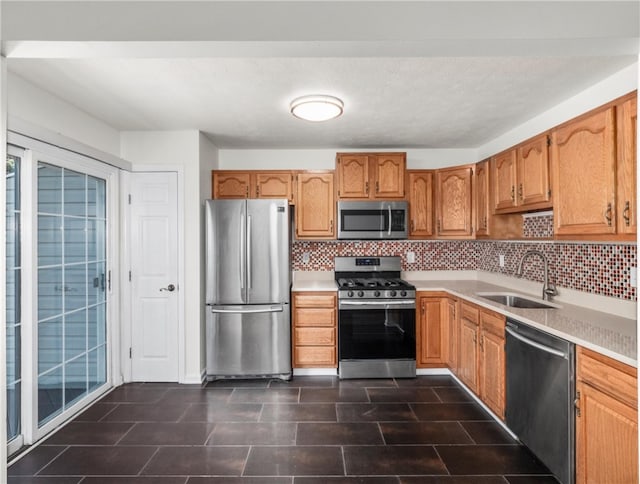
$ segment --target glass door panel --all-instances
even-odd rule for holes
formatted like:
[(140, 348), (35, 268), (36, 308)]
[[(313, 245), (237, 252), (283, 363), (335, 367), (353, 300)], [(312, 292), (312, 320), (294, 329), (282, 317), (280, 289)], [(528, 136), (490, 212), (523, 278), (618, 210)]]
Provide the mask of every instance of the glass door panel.
[(21, 365), (21, 279), (20, 228), (20, 157), (9, 155), (6, 162), (6, 305), (6, 332), (7, 408), (7, 439), (10, 443), (21, 434), (21, 392), (22, 388)]
[(38, 291), (37, 295), (38, 339), (38, 424), (41, 426), (106, 382), (106, 180), (39, 161), (37, 170), (38, 222)]

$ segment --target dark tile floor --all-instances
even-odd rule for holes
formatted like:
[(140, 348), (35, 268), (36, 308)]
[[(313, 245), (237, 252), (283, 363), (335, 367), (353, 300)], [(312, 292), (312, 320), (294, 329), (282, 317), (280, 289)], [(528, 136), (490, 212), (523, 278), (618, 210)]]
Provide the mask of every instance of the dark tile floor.
[(425, 376), (407, 380), (340, 380), (330, 377), (296, 377), (291, 382), (263, 381), (215, 382), (203, 388), (170, 384), (129, 384), (114, 390), (9, 468), (9, 484), (403, 484), (432, 483), (455, 484), (558, 484), (547, 469), (494, 422), (449, 376)]

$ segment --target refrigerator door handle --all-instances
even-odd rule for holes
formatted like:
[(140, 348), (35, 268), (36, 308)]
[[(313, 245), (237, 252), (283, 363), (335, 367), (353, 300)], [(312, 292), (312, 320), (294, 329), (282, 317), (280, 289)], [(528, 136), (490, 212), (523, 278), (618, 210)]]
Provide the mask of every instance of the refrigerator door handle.
[(243, 212), (241, 215), (240, 229), (241, 227), (241, 247), (245, 247), (245, 252), (242, 250), (240, 250), (241, 264), (240, 262), (241, 274), (240, 279), (241, 289), (245, 289), (245, 277), (246, 259), (245, 261), (246, 255), (246, 232), (245, 216)]
[(246, 254), (247, 262), (246, 266), (247, 274), (247, 288), (251, 289), (252, 285), (251, 284), (252, 279), (251, 270), (251, 237), (251, 216), (247, 214), (247, 227)]
[(236, 309), (229, 308), (219, 307), (221, 308), (211, 307), (211, 313), (222, 314), (243, 314), (266, 313), (270, 313), (283, 312), (284, 308), (283, 305), (276, 306), (272, 305), (267, 307), (262, 306), (262, 307), (247, 309)]

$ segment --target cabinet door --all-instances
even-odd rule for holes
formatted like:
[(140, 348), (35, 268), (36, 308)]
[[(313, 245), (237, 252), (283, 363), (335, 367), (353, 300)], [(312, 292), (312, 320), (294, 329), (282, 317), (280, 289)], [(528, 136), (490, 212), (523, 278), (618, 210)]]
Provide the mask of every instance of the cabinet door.
[(614, 234), (616, 230), (615, 183), (615, 149), (614, 108), (608, 108), (569, 123), (552, 131), (551, 160), (554, 203), (554, 229), (557, 236), (569, 235), (573, 236)]
[(548, 136), (544, 134), (533, 139), (519, 146), (517, 152), (517, 176), (518, 180), (517, 193), (517, 205), (522, 207), (541, 208), (551, 207), (551, 197), (549, 177)]
[(583, 382), (578, 381), (576, 388), (579, 395), (579, 411), (576, 418), (576, 484), (623, 483), (638, 483), (638, 434), (637, 409), (632, 408)]
[(490, 213), (489, 206), (489, 161), (484, 161), (476, 164), (475, 177), (475, 224), (477, 237), (484, 237), (490, 235), (489, 224)]
[(418, 346), (417, 351), (417, 366), (420, 367), (437, 365), (441, 365), (445, 363), (445, 335), (446, 299), (439, 297), (419, 297), (419, 304), (420, 311), (419, 322), (419, 336), (417, 339)]
[(436, 171), (436, 187), (437, 235), (444, 238), (451, 237), (456, 238), (469, 238), (472, 234), (472, 168), (468, 166), (460, 168), (444, 169)]
[(410, 224), (409, 233), (410, 237), (421, 238), (428, 237), (433, 235), (433, 172), (429, 171), (417, 171), (415, 172), (409, 172), (408, 180), (409, 186), (409, 200)]
[(458, 373), (458, 348), (460, 325), (459, 320), (457, 317), (457, 300), (448, 297), (447, 304), (447, 320), (448, 332), (447, 363), (449, 368), (457, 375)]
[(373, 169), (373, 178), (375, 183), (374, 192), (374, 197), (380, 199), (401, 199), (405, 197), (405, 189), (404, 185), (405, 179), (405, 167), (406, 163), (404, 154), (379, 154), (374, 157), (372, 161)]
[(512, 149), (494, 156), (491, 161), (492, 177), (494, 208), (496, 212), (512, 209), (517, 206), (516, 193), (516, 150)]
[(618, 233), (629, 234), (636, 234), (637, 230), (636, 200), (637, 184), (636, 176), (637, 156), (637, 97), (633, 97), (617, 107), (618, 145), (617, 195)]
[(335, 238), (334, 217), (335, 208), (334, 197), (334, 173), (321, 173), (305, 172), (297, 175), (296, 231), (297, 238), (328, 239)]
[(460, 372), (459, 377), (470, 389), (476, 393), (478, 392), (477, 363), (477, 348), (478, 326), (465, 318), (461, 318), (460, 331), (459, 362)]
[(293, 174), (290, 172), (282, 172), (278, 173), (274, 172), (257, 172), (255, 175), (255, 194), (256, 198), (266, 198), (287, 199), (291, 204), (293, 201)]
[(218, 172), (214, 171), (212, 177), (213, 190), (212, 197), (215, 199), (244, 199), (249, 198), (251, 185), (251, 174), (247, 172)]
[(369, 155), (345, 154), (339, 154), (336, 166), (337, 173), (338, 195), (338, 199), (367, 199), (370, 197), (369, 174)]
[(479, 372), (480, 374), (480, 395), (484, 403), (500, 418), (504, 420), (505, 394), (505, 353), (504, 349), (505, 339), (490, 332), (483, 329), (481, 339), (481, 348)]

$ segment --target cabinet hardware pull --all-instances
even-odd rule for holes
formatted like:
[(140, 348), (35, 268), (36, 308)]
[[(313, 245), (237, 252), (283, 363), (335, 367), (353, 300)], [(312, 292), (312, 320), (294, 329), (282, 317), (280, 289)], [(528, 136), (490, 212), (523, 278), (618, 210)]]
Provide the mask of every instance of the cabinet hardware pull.
[(580, 391), (576, 392), (576, 397), (574, 401), (574, 405), (576, 413), (576, 416), (579, 417), (581, 416), (580, 401)]
[(512, 185), (511, 190), (511, 199), (514, 203), (515, 199), (515, 186)]
[(332, 219), (330, 222), (330, 232), (333, 232), (334, 222)]
[(415, 221), (413, 220), (411, 220), (411, 231), (414, 232), (415, 230)]
[(481, 338), (480, 336), (479, 344), (481, 351), (484, 351), (483, 342), (484, 340), (484, 336), (482, 336)]
[(376, 193), (379, 193), (379, 183), (377, 180), (375, 185)]
[(523, 185), (521, 182), (519, 185), (519, 197), (522, 202), (523, 200)]
[(437, 222), (437, 232), (440, 233), (441, 229), (441, 223), (440, 218)]
[(260, 186), (258, 186), (260, 185), (256, 186), (256, 197), (258, 197), (259, 199), (260, 191)]
[(487, 216), (485, 216), (484, 219), (484, 228), (487, 229), (488, 223)]
[(605, 212), (605, 219), (607, 220), (608, 226), (611, 226), (612, 224), (612, 205), (613, 204), (609, 203), (607, 204), (607, 208)]
[(246, 189), (246, 196), (248, 199), (249, 195), (249, 186), (247, 186)]
[(623, 216), (625, 223), (626, 227), (630, 225), (630, 202), (626, 200), (625, 205), (623, 212)]
[(369, 192), (369, 182), (367, 182), (369, 181), (365, 182), (365, 193), (368, 194)]

